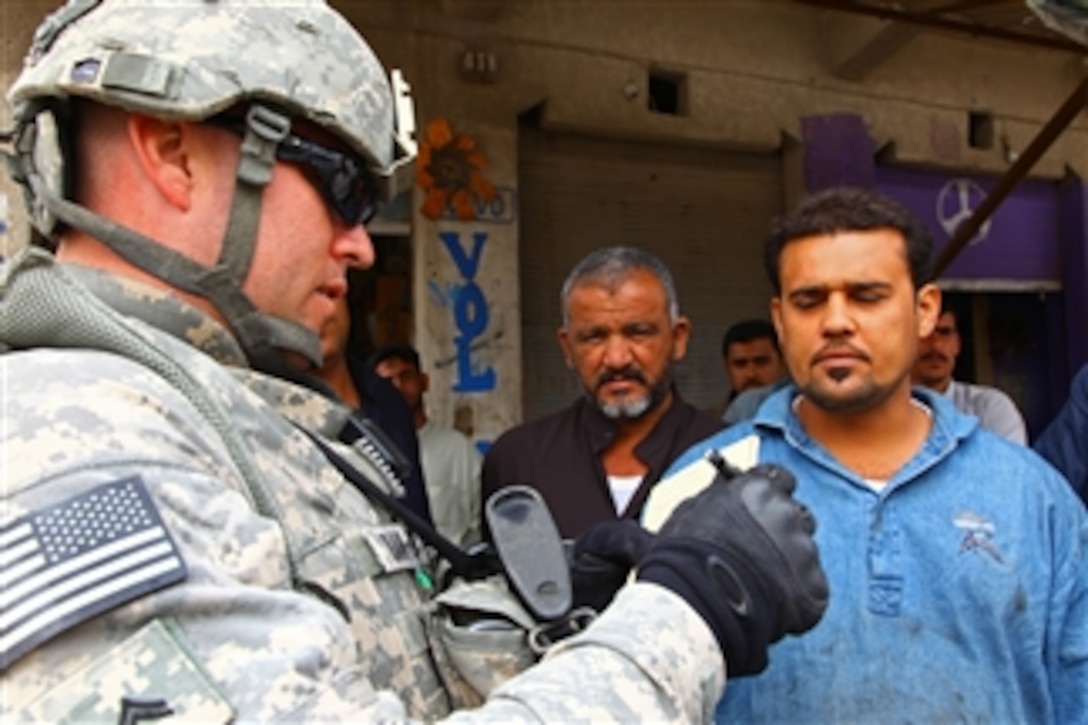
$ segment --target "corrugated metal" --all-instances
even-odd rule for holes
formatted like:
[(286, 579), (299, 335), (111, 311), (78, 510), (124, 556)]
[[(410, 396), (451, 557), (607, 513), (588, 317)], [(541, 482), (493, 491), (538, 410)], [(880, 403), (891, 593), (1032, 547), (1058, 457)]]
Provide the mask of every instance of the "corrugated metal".
[(594, 248), (617, 244), (639, 246), (660, 256), (676, 277), (682, 312), (693, 320), (694, 332), (686, 360), (679, 365), (676, 377), (683, 395), (701, 407), (712, 408), (722, 403), (727, 386), (720, 362), (720, 338), (726, 327), (741, 318), (767, 315), (770, 287), (762, 270), (761, 247), (770, 219), (783, 210), (782, 165), (778, 155), (765, 155), (621, 141), (546, 132), (523, 127), (519, 141), (520, 267), (524, 378), (523, 395), (526, 420), (562, 407), (581, 392), (576, 375), (565, 367), (555, 336), (561, 321), (557, 292), (574, 263)]

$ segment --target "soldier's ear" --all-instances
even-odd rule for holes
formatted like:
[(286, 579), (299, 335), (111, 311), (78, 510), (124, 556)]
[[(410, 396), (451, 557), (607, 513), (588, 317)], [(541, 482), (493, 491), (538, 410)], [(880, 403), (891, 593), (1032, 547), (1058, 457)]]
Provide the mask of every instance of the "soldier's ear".
[(126, 132), (135, 152), (140, 165), (149, 181), (170, 204), (182, 211), (188, 211), (192, 203), (195, 178), (192, 169), (191, 150), (198, 132), (194, 124), (165, 120), (135, 113), (129, 115), (126, 124)]

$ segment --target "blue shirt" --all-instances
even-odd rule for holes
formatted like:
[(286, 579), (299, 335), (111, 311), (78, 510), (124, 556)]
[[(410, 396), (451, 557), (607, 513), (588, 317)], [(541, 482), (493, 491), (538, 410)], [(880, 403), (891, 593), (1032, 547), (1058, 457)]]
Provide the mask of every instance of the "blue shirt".
[(759, 439), (759, 460), (782, 464), (798, 478), (797, 499), (812, 511), (817, 521), (816, 540), (830, 584), (830, 603), (823, 620), (806, 635), (785, 638), (770, 649), (770, 666), (759, 676), (730, 680), (716, 714), (719, 723), (942, 722), (1088, 723), (1088, 520), (1063, 477), (1033, 452), (980, 428), (977, 419), (959, 414), (948, 400), (925, 390), (912, 393), (933, 412), (933, 427), (921, 450), (877, 492), (808, 436), (790, 406), (798, 392), (792, 385), (771, 396), (753, 419), (721, 432), (687, 451), (669, 472), (697, 463), (709, 447), (720, 448), (754, 433)]

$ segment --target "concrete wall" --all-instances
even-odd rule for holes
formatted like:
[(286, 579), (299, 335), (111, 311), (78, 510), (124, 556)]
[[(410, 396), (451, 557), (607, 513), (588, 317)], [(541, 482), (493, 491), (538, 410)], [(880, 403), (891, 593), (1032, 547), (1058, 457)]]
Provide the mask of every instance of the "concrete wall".
[[(778, 147), (782, 131), (797, 136), (801, 116), (845, 112), (863, 115), (878, 146), (895, 143), (895, 159), (902, 162), (1001, 172), (1009, 164), (1001, 139), (1014, 151), (1022, 148), (1086, 73), (1088, 67), (1074, 55), (955, 35), (918, 33), (856, 82), (833, 75), (844, 46), (880, 32), (881, 22), (792, 4), (732, 1), (671, 3), (666, 0), (620, 3), (563, 0), (529, 3), (410, 0), (390, 3), (341, 1), (336, 4), (358, 24), (385, 60), (408, 68), (419, 90), (422, 119), (434, 113), (499, 122), (544, 101), (543, 123), (622, 136), (655, 137), (683, 143)], [(645, 108), (647, 72), (653, 67), (688, 74), (689, 113), (681, 119), (652, 113)], [(1035, 173), (1059, 177), (1065, 164), (1088, 173), (1088, 122), (1083, 116), (1043, 160)], [(467, 49), (481, 49), (495, 54), (499, 70), (494, 84), (472, 84), (460, 79), (461, 54)], [(992, 112), (999, 144), (987, 151), (966, 148), (968, 109)], [(639, 93), (630, 99), (623, 90), (631, 82)]]

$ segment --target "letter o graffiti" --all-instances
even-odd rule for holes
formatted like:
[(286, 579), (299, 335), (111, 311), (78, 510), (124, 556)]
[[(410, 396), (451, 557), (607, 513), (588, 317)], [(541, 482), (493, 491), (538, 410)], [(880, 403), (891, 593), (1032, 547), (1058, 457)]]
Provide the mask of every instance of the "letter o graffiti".
[(489, 313), (488, 306), (482, 291), (475, 281), (470, 281), (468, 285), (462, 288), (457, 295), (454, 312), (456, 326), (465, 338), (470, 339), (477, 337), (487, 328), (489, 320)]

